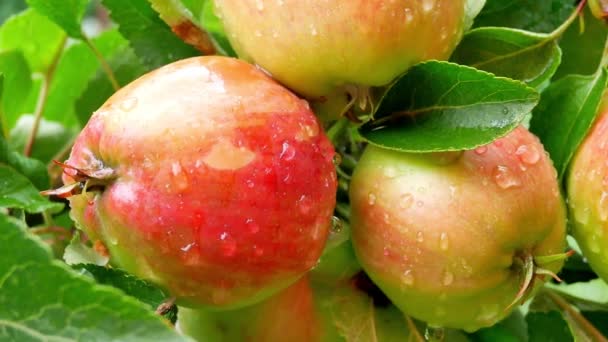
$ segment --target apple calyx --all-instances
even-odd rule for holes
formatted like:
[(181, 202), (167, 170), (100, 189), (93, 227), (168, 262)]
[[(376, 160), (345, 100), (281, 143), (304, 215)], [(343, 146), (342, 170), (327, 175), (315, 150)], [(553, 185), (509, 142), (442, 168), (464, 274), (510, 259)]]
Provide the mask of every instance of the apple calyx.
[(517, 304), (524, 301), (530, 294), (534, 286), (534, 281), (536, 277), (542, 279), (546, 276), (549, 276), (558, 282), (562, 282), (562, 279), (558, 277), (555, 273), (547, 269), (540, 267), (554, 262), (563, 261), (571, 256), (575, 253), (574, 249), (569, 251), (564, 253), (542, 256), (533, 256), (530, 251), (525, 251), (515, 256), (513, 266), (523, 277), (519, 290), (511, 304), (504, 310), (507, 311)]
[(64, 173), (71, 177), (75, 182), (67, 184), (56, 189), (51, 189), (39, 192), (45, 196), (56, 196), (60, 198), (66, 198), (84, 193), (88, 190), (95, 190), (100, 191), (112, 180), (116, 178), (116, 174), (114, 170), (108, 167), (94, 168), (89, 169), (85, 168), (79, 168), (68, 164), (53, 160), (54, 163), (62, 168)]

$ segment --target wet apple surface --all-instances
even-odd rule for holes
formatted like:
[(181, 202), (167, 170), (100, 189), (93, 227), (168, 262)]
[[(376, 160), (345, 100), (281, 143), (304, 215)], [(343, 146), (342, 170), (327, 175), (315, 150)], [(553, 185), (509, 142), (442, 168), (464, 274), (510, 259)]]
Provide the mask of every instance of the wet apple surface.
[[(508, 315), (526, 276), (523, 266), (525, 260), (564, 252), (566, 228), (565, 208), (561, 199), (554, 169), (537, 138), (521, 127), (493, 143), (470, 151), (426, 154), (405, 153), (369, 146), (359, 162), (350, 187), (353, 243), (358, 259), (374, 281), (401, 310), (434, 326), (473, 330), (492, 325)], [(540, 285), (545, 277), (536, 277), (535, 281), (525, 286), (524, 291), (529, 294)], [(554, 273), (561, 268), (563, 262), (559, 261), (541, 266)]]
[(335, 203), (336, 177), (333, 162), (334, 150), (307, 104), (248, 63), (224, 57), (197, 57), (174, 63), (147, 74), (117, 92), (93, 116), (78, 138), (68, 160), (64, 178), (66, 185), (75, 181), (75, 169), (97, 172), (100, 177), (87, 179), (85, 184), (90, 190), (69, 198), (73, 218), (90, 237), (104, 242), (117, 265), (139, 276), (153, 281), (170, 291), (183, 306), (235, 307), (260, 300), (292, 283), (315, 265), (325, 243)]

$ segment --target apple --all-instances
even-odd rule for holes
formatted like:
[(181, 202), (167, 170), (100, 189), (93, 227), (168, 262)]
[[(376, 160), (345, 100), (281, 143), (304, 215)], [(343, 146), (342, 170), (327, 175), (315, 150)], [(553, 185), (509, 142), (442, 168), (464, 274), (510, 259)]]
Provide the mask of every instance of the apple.
[(77, 138), (69, 158), (64, 164), (64, 190), (54, 191), (69, 196), (72, 219), (93, 240), (99, 240), (107, 246), (113, 264), (139, 277), (150, 280), (167, 290), (181, 306), (227, 308), (239, 307), (260, 301), (295, 282), (316, 264), (323, 250), (331, 223), (337, 189), (333, 147), (307, 104), (255, 67), (243, 61), (225, 57), (209, 56), (191, 58), (173, 63), (146, 74), (118, 91), (97, 110)]
[(430, 59), (447, 59), (459, 41), (469, 18), (465, 12), (467, 0), (444, 1), (440, 0), (328, 0), (324, 1), (294, 0), (263, 1), (257, 0), (214, 0), (215, 10), (227, 33), (230, 42), (240, 57), (262, 67), (278, 80), (298, 93), (317, 102), (328, 101), (334, 116), (343, 108), (335, 103), (344, 105), (347, 101), (345, 93), (361, 98), (367, 97), (369, 86), (384, 86), (418, 62)]
[(402, 311), (433, 326), (474, 331), (494, 324), (508, 315), (514, 306), (540, 286), (549, 274), (558, 272), (563, 264), (566, 232), (565, 206), (560, 195), (555, 169), (538, 139), (520, 126), (506, 136), (472, 151), (418, 154), (387, 150), (371, 145), (367, 147), (354, 173), (350, 187), (352, 237), (354, 249), (363, 268), (371, 278)]

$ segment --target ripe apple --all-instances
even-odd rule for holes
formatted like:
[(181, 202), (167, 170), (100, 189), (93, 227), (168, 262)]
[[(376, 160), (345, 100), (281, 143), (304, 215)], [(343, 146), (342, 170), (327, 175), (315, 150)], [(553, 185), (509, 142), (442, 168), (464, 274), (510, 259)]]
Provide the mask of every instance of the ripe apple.
[(346, 92), (364, 97), (368, 86), (384, 86), (413, 65), (423, 60), (447, 58), (461, 38), (467, 20), (465, 12), (466, 0), (443, 1), (439, 0), (328, 0), (324, 1), (294, 0), (263, 1), (257, 0), (214, 0), (216, 13), (222, 21), (231, 43), (240, 57), (259, 65), (270, 73), (273, 77), (305, 97), (321, 101), (335, 97), (343, 99)]
[(402, 311), (433, 326), (472, 331), (492, 325), (509, 314), (514, 304), (543, 284), (532, 277), (543, 280), (545, 274), (559, 271), (564, 261), (547, 262), (545, 256), (554, 256), (564, 252), (566, 228), (565, 209), (560, 195), (555, 171), (539, 140), (520, 126), (505, 137), (473, 150), (461, 152), (418, 154), (387, 150), (372, 146), (367, 147), (354, 173), (350, 188), (352, 237), (354, 249), (364, 269), (371, 278)]
[(568, 202), (570, 211), (574, 219), (572, 223), (572, 233), (593, 270), (604, 280), (608, 282), (608, 252), (606, 248), (608, 244), (608, 92), (604, 97), (604, 103), (600, 106), (599, 115), (589, 133), (579, 148), (571, 163), (567, 182)]
[(69, 158), (65, 163), (64, 182), (72, 193), (81, 193), (69, 197), (72, 219), (94, 240), (101, 240), (110, 252), (113, 263), (140, 277), (151, 280), (169, 291), (181, 306), (232, 308), (256, 302), (293, 283), (315, 265), (322, 252), (331, 223), (337, 185), (333, 162), (334, 150), (307, 104), (252, 65), (235, 59), (209, 56), (192, 58), (176, 62), (149, 73), (121, 89), (96, 111), (75, 142)]

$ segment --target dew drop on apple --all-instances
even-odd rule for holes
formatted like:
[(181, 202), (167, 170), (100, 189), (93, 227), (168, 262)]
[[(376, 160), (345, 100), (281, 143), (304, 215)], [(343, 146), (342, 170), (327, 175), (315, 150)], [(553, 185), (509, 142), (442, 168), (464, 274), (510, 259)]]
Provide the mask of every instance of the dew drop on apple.
[(368, 204), (371, 206), (375, 205), (376, 201), (376, 199), (377, 199), (375, 194), (371, 193), (369, 193), (368, 196)]
[(302, 215), (306, 215), (310, 213), (313, 206), (312, 200), (308, 196), (304, 195), (303, 195), (299, 198), (298, 202), (298, 206), (299, 210)]
[(442, 282), (442, 283), (444, 286), (448, 286), (452, 284), (454, 280), (454, 274), (449, 271), (445, 271), (443, 275)]
[(178, 162), (173, 162), (171, 166), (171, 171), (173, 178), (173, 183), (177, 189), (177, 190), (182, 191), (184, 190), (189, 186), (187, 176), (184, 172), (180, 163)]
[(384, 176), (389, 179), (395, 178), (397, 176), (397, 172), (395, 168), (391, 167), (385, 167), (384, 170)]
[(289, 142), (285, 141), (282, 145), (282, 149), (280, 154), (280, 158), (286, 161), (290, 161), (294, 158), (296, 154), (296, 150), (295, 149)]
[(521, 181), (515, 173), (511, 169), (506, 166), (502, 165), (498, 165), (494, 171), (494, 179), (496, 183), (500, 188), (505, 189), (513, 188), (521, 186)]
[(477, 320), (480, 322), (491, 322), (495, 321), (496, 317), (499, 313), (499, 308), (498, 304), (482, 304), (481, 307), (479, 315), (477, 316)]
[(603, 191), (601, 195), (600, 199), (598, 203), (598, 210), (599, 216), (601, 221), (604, 222), (608, 220), (608, 193), (607, 191)]
[(180, 250), (184, 252), (188, 252), (195, 244), (193, 241), (192, 243), (190, 243), (180, 248)]
[(317, 28), (312, 24), (310, 26), (310, 31), (312, 36), (317, 36), (318, 34)]
[(333, 216), (332, 218), (331, 227), (330, 229), (331, 233), (336, 234), (340, 233), (343, 229), (344, 228), (344, 224), (342, 220), (338, 217), (337, 216)]
[(260, 226), (256, 223), (255, 223), (254, 219), (250, 218), (248, 218), (245, 223), (249, 232), (253, 234), (258, 233), (260, 230)]
[(446, 232), (442, 232), (440, 235), (439, 244), (440, 249), (445, 251), (448, 250), (449, 246), (449, 241), (448, 236)]
[(222, 254), (227, 257), (231, 257), (235, 255), (236, 253), (236, 248), (237, 246), (235, 241), (231, 238), (227, 232), (224, 232), (220, 234), (221, 249)]
[(597, 235), (592, 235), (589, 240), (589, 248), (591, 251), (591, 252), (596, 254), (600, 253), (601, 250), (600, 245), (598, 241), (599, 240)]
[(263, 255), (264, 254), (264, 250), (261, 248), (255, 245), (253, 247), (253, 252), (255, 256), (259, 257)]
[(263, 11), (264, 9), (264, 2), (261, 0), (256, 0), (256, 7), (259, 12)]
[(533, 165), (537, 163), (540, 159), (540, 154), (534, 146), (522, 145), (517, 148), (517, 149), (515, 153), (523, 163), (530, 165)]
[(582, 208), (576, 208), (575, 212), (574, 213), (574, 217), (576, 221), (584, 225), (585, 225), (589, 222), (590, 214), (590, 208), (586, 207)]
[(262, 35), (261, 31), (260, 30), (256, 30), (255, 29), (254, 34), (256, 37), (261, 37)]
[(421, 244), (424, 240), (424, 235), (422, 231), (418, 231), (416, 235), (416, 241), (420, 242)]
[(120, 109), (125, 112), (128, 112), (132, 110), (137, 106), (138, 100), (136, 97), (129, 97), (121, 102), (120, 105)]
[(474, 153), (478, 155), (482, 155), (486, 153), (488, 149), (487, 146), (483, 145), (485, 146), (480, 146), (474, 149)]
[(408, 193), (407, 193), (400, 195), (399, 206), (402, 209), (407, 209), (411, 207), (413, 203), (414, 200), (412, 195)]
[(415, 281), (413, 271), (410, 269), (408, 269), (404, 271), (401, 277), (401, 281), (404, 285), (411, 286), (413, 285)]

